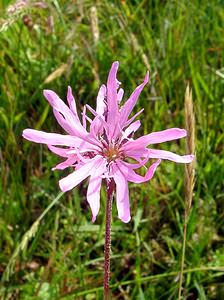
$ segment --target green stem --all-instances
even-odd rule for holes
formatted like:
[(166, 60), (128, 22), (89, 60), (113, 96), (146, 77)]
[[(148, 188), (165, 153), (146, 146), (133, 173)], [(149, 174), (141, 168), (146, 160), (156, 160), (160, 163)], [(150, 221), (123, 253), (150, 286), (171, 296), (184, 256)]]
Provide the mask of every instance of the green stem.
[(181, 262), (181, 267), (180, 274), (179, 285), (178, 296), (178, 300), (181, 300), (182, 288), (183, 281), (184, 267), (185, 258), (186, 246), (187, 227), (188, 216), (187, 209), (188, 208), (185, 208), (184, 221), (183, 239), (182, 253)]

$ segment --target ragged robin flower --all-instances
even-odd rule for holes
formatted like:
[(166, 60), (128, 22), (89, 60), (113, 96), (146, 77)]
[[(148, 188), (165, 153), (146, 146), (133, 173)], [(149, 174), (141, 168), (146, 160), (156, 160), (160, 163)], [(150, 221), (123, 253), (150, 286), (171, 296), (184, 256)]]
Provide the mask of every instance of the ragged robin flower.
[[(87, 200), (90, 206), (92, 213), (92, 221), (94, 222), (99, 211), (100, 205), (100, 192), (102, 180), (114, 180), (116, 187), (116, 202), (119, 218), (124, 222), (130, 222), (130, 212), (128, 182), (141, 183), (150, 180), (153, 176), (156, 169), (163, 159), (169, 160), (179, 163), (190, 163), (194, 157), (193, 155), (187, 155), (181, 156), (168, 151), (152, 149), (152, 145), (185, 137), (187, 133), (185, 129), (173, 128), (148, 134), (135, 139), (133, 138), (134, 134), (140, 127), (140, 121), (135, 119), (143, 110), (140, 111), (133, 116), (129, 117), (135, 105), (142, 90), (149, 80), (149, 74), (147, 73), (143, 83), (136, 88), (126, 102), (121, 105), (124, 91), (116, 77), (119, 64), (118, 62), (114, 62), (111, 67), (106, 85), (102, 85), (98, 93), (95, 110), (88, 105), (85, 106), (82, 115), (82, 123), (80, 120), (77, 112), (75, 100), (72, 94), (72, 90), (68, 86), (67, 98), (68, 106), (62, 101), (56, 93), (50, 90), (44, 90), (44, 95), (52, 107), (54, 115), (60, 125), (67, 133), (67, 135), (63, 135), (55, 133), (48, 133), (31, 129), (25, 129), (23, 132), (23, 137), (28, 140), (38, 143), (46, 144), (52, 152), (66, 159), (57, 165), (54, 169), (64, 169), (71, 166), (74, 170), (71, 174), (59, 181), (59, 185), (62, 191), (66, 192), (77, 186), (80, 182), (89, 177), (89, 182), (87, 192)], [(143, 166), (152, 159), (156, 159), (147, 169), (145, 176), (138, 175), (134, 170)], [(86, 113), (86, 108), (92, 113), (93, 119), (89, 118)], [(90, 123), (88, 131), (87, 129), (87, 122)]]

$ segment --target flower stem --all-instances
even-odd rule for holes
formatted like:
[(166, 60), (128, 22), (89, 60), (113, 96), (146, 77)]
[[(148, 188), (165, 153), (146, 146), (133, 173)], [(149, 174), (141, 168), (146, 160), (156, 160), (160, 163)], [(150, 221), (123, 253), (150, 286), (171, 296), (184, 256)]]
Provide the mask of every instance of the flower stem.
[(106, 211), (106, 216), (105, 235), (104, 255), (104, 300), (109, 300), (110, 298), (109, 280), (110, 278), (110, 257), (111, 239), (111, 235), (110, 237), (111, 231), (111, 220), (112, 206), (113, 194), (115, 185), (113, 179), (109, 180), (107, 180), (107, 192)]

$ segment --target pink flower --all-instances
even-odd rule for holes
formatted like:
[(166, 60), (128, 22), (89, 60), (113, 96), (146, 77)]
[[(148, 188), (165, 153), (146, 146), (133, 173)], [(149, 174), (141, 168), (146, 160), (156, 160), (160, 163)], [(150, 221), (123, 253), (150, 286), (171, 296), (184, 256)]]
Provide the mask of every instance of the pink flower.
[[(119, 218), (124, 222), (130, 222), (130, 208), (129, 201), (128, 182), (141, 183), (150, 180), (153, 176), (156, 169), (161, 162), (161, 158), (180, 163), (190, 163), (195, 156), (189, 155), (180, 156), (168, 151), (151, 149), (151, 145), (173, 140), (187, 136), (185, 129), (173, 128), (148, 134), (140, 137), (134, 140), (133, 136), (140, 126), (140, 121), (135, 119), (142, 111), (129, 118), (132, 111), (142, 90), (149, 80), (149, 74), (147, 73), (143, 82), (134, 91), (126, 102), (121, 107), (120, 103), (124, 92), (122, 88), (119, 88), (120, 84), (116, 77), (119, 64), (118, 62), (114, 62), (111, 67), (106, 85), (102, 85), (99, 91), (97, 98), (96, 110), (92, 109), (89, 105), (85, 105), (82, 115), (82, 123), (77, 114), (76, 104), (70, 87), (68, 87), (67, 98), (69, 107), (59, 98), (57, 94), (50, 90), (44, 90), (44, 95), (52, 107), (55, 117), (60, 125), (67, 132), (67, 136), (55, 133), (48, 133), (31, 129), (25, 129), (23, 132), (23, 137), (28, 140), (38, 143), (47, 144), (49, 149), (54, 153), (66, 159), (57, 165), (54, 169), (64, 169), (68, 167), (74, 167), (74, 172), (59, 181), (59, 185), (62, 191), (66, 192), (72, 189), (89, 176), (89, 183), (87, 191), (87, 199), (92, 211), (92, 221), (94, 222), (99, 211), (100, 205), (100, 192), (101, 184), (103, 179), (111, 180), (113, 179), (116, 185), (116, 202)], [(145, 165), (151, 159), (157, 159), (148, 169), (145, 176), (138, 175), (134, 170)], [(86, 114), (86, 108), (92, 113), (94, 119), (90, 119)], [(87, 131), (87, 122), (90, 122), (89, 131)]]

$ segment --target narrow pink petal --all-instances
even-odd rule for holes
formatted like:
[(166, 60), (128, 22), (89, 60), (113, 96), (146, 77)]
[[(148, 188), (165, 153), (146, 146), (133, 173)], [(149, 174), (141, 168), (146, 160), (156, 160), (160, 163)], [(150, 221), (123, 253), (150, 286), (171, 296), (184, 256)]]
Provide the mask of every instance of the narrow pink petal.
[(103, 128), (102, 122), (100, 116), (98, 116), (94, 118), (90, 126), (90, 132), (92, 135), (97, 137), (97, 136), (100, 132), (101, 130), (102, 132)]
[(61, 126), (62, 122), (63, 121), (60, 119), (64, 118), (64, 122), (68, 123), (67, 124), (67, 129), (69, 126), (70, 130), (70, 134), (72, 130), (73, 135), (80, 136), (78, 137), (83, 137), (87, 135), (87, 133), (85, 129), (81, 124), (79, 119), (77, 115), (74, 115), (70, 109), (68, 107), (59, 97), (56, 93), (50, 90), (44, 90), (44, 95), (52, 107), (53, 107), (54, 111), (58, 111), (62, 117), (58, 120), (58, 116), (60, 115), (56, 114), (55, 115), (55, 116)]
[(155, 144), (173, 140), (182, 138), (186, 136), (187, 134), (186, 130), (177, 128), (170, 128), (172, 129), (162, 130), (164, 131), (154, 132), (149, 134), (141, 137), (133, 141), (128, 141), (124, 146), (125, 149), (128, 150), (126, 149), (140, 148), (145, 147), (151, 144)]
[(151, 144), (155, 144), (178, 139), (185, 137), (187, 134), (186, 130), (185, 129), (175, 128), (170, 128), (172, 129), (167, 129), (162, 131), (156, 132), (151, 133), (145, 136), (140, 137), (138, 140), (138, 141), (143, 143), (147, 145)]
[(148, 71), (145, 77), (144, 82), (137, 87), (131, 95), (129, 99), (126, 102), (121, 110), (120, 119), (120, 125), (122, 128), (127, 121), (128, 117), (132, 111), (138, 99), (138, 98), (144, 87), (148, 82), (149, 78), (149, 73)]
[(117, 95), (117, 99), (118, 103), (120, 103), (122, 99), (124, 94), (124, 90), (121, 88), (120, 88)]
[(156, 158), (165, 159), (179, 163), (190, 163), (194, 159), (194, 155), (185, 155), (181, 156), (171, 152), (163, 150), (151, 149), (149, 149), (149, 158)]
[(110, 134), (111, 136), (114, 131), (114, 129), (115, 121), (117, 117), (118, 110), (117, 93), (117, 81), (116, 77), (118, 68), (119, 67), (119, 63), (117, 61), (113, 63), (108, 76), (107, 85), (107, 106), (108, 110), (107, 117), (107, 121), (110, 128)]
[(122, 137), (122, 140), (126, 138), (131, 134), (137, 131), (138, 129), (141, 125), (140, 121), (138, 120), (136, 121), (130, 125), (130, 126), (126, 128)]
[(98, 145), (93, 143), (95, 143), (95, 141), (90, 135), (86, 138), (88, 138), (89, 142), (85, 141), (80, 138), (74, 136), (57, 134), (55, 133), (47, 133), (45, 132), (32, 129), (25, 129), (23, 132), (22, 136), (26, 139), (33, 142), (45, 144), (50, 145), (57, 145), (75, 147), (79, 148), (81, 150), (90, 151), (94, 151), (94, 150), (98, 151), (100, 149)]
[(58, 123), (65, 131), (71, 135), (74, 135), (74, 129), (72, 125), (74, 124), (72, 123), (67, 122), (63, 115), (53, 108), (53, 112), (56, 119)]
[(127, 167), (133, 169), (137, 169), (141, 167), (146, 164), (149, 158), (147, 157), (142, 160), (141, 161), (141, 157), (139, 160), (139, 156), (137, 161), (139, 161), (139, 163), (130, 163), (123, 161), (122, 160), (122, 164), (126, 165)]
[(58, 169), (60, 170), (64, 170), (64, 169), (73, 165), (77, 162), (77, 156), (73, 155), (73, 156), (67, 158), (67, 160), (65, 160), (65, 161), (58, 164), (53, 168), (51, 169), (54, 170)]
[(89, 105), (87, 104), (85, 105), (88, 110), (96, 117), (98, 115), (97, 112)]
[(85, 104), (83, 109), (82, 116), (82, 120), (83, 126), (86, 130), (86, 107)]
[[(78, 162), (80, 162), (85, 163), (89, 161), (89, 159), (84, 157), (79, 150), (79, 149), (76, 148), (76, 154)], [(85, 152), (84, 153), (85, 155)]]
[(67, 95), (67, 99), (70, 109), (73, 113), (73, 114), (77, 116), (77, 111), (75, 99), (72, 93), (72, 89), (69, 85), (68, 87)]
[(94, 149), (101, 150), (101, 147), (102, 145), (98, 138), (98, 137), (95, 136), (90, 133), (89, 133), (87, 137), (84, 138), (84, 142), (85, 141), (95, 147), (94, 148)]
[(144, 110), (144, 109), (143, 107), (140, 111), (135, 114), (134, 115), (134, 116), (129, 119), (124, 125), (123, 127), (127, 127), (128, 126), (133, 122), (135, 118), (141, 114)]
[(128, 184), (127, 180), (124, 175), (120, 172), (119, 168), (118, 168), (115, 163), (112, 167), (113, 171), (113, 177), (116, 184), (116, 203), (118, 212), (118, 216), (124, 223), (128, 223), (129, 222), (131, 218), (130, 216), (130, 212), (129, 197)]
[[(116, 86), (118, 90), (120, 88), (118, 87), (122, 84), (121, 83), (116, 77)], [(119, 64), (119, 63), (118, 62), (118, 64)]]
[(68, 135), (64, 135), (53, 133), (47, 133), (42, 131), (31, 129), (25, 129), (23, 132), (22, 136), (26, 139), (37, 143), (41, 143), (49, 145), (56, 145), (73, 146), (75, 145), (80, 146), (80, 145), (82, 142), (83, 141), (78, 138), (73, 136)]
[(144, 147), (141, 147), (141, 145), (138, 145), (138, 148), (135, 144), (131, 143), (135, 141), (129, 140), (121, 147), (121, 150), (124, 154), (127, 157), (135, 159), (138, 161), (142, 158), (147, 157), (148, 153), (148, 149)]
[(160, 158), (159, 160), (158, 160), (150, 166), (145, 176), (142, 176), (135, 173), (132, 168), (127, 167), (127, 165), (123, 164), (122, 160), (117, 162), (118, 167), (128, 181), (136, 183), (140, 183), (145, 182), (151, 180), (154, 175), (155, 172), (157, 167), (158, 167), (161, 162)]
[(86, 111), (87, 105), (84, 105), (83, 111), (82, 114), (82, 118), (83, 126), (86, 130), (86, 121), (87, 121), (91, 124), (92, 123), (92, 119), (91, 118), (87, 116)]
[(100, 191), (102, 179), (102, 175), (106, 170), (106, 162), (103, 160), (102, 160), (90, 177), (89, 183), (87, 191), (87, 200), (90, 206), (92, 213), (92, 222), (95, 222), (96, 218), (96, 217), (98, 214), (100, 206)]
[(105, 100), (106, 96), (106, 86), (104, 85), (102, 85), (99, 90), (96, 102), (96, 110), (97, 114), (101, 115), (103, 116), (105, 112), (106, 108)]
[(99, 162), (100, 159), (102, 159), (101, 157), (97, 156), (92, 159), (91, 159), (82, 166), (77, 170), (72, 173), (66, 177), (60, 180), (59, 183), (60, 189), (64, 192), (68, 191), (72, 189), (76, 186), (82, 181), (89, 176), (90, 176), (92, 171), (96, 169), (95, 168)]
[(66, 153), (68, 156), (72, 154), (77, 154), (77, 150), (79, 154), (80, 153), (86, 154), (84, 153), (88, 151), (88, 150), (81, 148), (81, 150), (79, 150), (76, 146), (75, 149), (70, 148), (72, 149), (67, 149)]
[(50, 145), (47, 145), (50, 151), (58, 155), (58, 156), (65, 157), (69, 157), (68, 150), (69, 152), (69, 148), (61, 148)]

